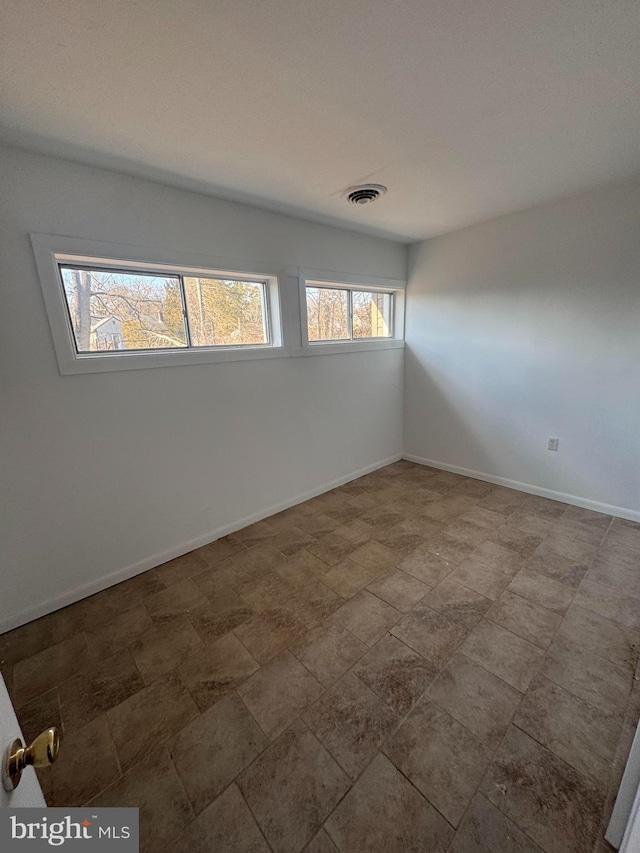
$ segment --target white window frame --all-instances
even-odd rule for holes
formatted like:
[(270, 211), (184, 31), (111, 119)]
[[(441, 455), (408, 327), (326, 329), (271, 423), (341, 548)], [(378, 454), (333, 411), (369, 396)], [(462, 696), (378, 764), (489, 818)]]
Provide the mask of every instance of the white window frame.
[[(60, 373), (64, 375), (258, 359), (290, 356), (284, 345), (280, 288), (283, 272), (237, 261), (135, 246), (44, 234), (30, 234)], [(252, 281), (265, 284), (269, 343), (141, 351), (116, 350), (97, 353), (78, 353), (59, 267), (66, 262), (117, 268), (144, 273), (194, 275)]]
[[(402, 280), (360, 275), (333, 273), (316, 270), (299, 268), (299, 291), (302, 341), (302, 354), (306, 356), (334, 353), (343, 353), (360, 351), (404, 348), (404, 326), (406, 282)], [(392, 294), (391, 315), (391, 336), (383, 338), (362, 338), (332, 341), (310, 341), (308, 335), (308, 325), (306, 287), (316, 287), (353, 291)]]

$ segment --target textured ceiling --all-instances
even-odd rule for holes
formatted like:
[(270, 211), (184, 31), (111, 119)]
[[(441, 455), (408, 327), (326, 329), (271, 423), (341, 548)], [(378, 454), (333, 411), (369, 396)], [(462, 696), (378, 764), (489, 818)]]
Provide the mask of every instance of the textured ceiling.
[[(312, 218), (408, 240), (435, 235), (640, 171), (640, 2), (634, 0), (194, 0), (5, 0), (0, 16), (0, 140), (26, 147)], [(341, 191), (363, 180), (385, 183), (390, 192), (374, 205), (358, 207), (346, 204)]]

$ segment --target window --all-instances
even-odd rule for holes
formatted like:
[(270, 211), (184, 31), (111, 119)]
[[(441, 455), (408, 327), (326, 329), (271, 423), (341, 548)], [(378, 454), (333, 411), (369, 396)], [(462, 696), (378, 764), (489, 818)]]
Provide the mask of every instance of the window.
[(124, 270), (60, 263), (59, 268), (77, 353), (98, 353), (119, 350), (150, 350), (198, 347), (264, 345), (269, 343), (266, 303), (266, 283), (176, 274), (156, 275), (133, 269)]
[(379, 282), (349, 275), (347, 283), (317, 280), (300, 272), (303, 324), (303, 347), (306, 351), (345, 352), (354, 349), (369, 349), (393, 346), (402, 346), (404, 294), (403, 283), (392, 281)]
[[(251, 272), (189, 266), (179, 263), (121, 260), (110, 255), (88, 253), (91, 248), (113, 250), (113, 246), (45, 235), (31, 235), (61, 371), (65, 373), (126, 369), (141, 367), (287, 355), (282, 343), (277, 277)], [(130, 258), (131, 246), (120, 257)], [(68, 248), (87, 250), (75, 253)]]
[(362, 339), (391, 338), (391, 316), (393, 301), (393, 293), (376, 292), (306, 285), (306, 296), (308, 341), (317, 342)]

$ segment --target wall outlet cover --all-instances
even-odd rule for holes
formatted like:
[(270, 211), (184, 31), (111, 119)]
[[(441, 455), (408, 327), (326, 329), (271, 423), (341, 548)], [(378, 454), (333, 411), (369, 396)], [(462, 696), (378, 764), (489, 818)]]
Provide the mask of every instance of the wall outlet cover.
[(558, 450), (559, 440), (558, 438), (554, 438), (550, 437), (548, 440), (548, 450), (552, 451), (556, 451)]

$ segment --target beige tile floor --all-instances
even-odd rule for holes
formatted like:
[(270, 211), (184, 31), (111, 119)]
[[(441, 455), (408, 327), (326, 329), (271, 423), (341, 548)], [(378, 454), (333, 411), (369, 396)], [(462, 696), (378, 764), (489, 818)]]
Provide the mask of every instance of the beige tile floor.
[(640, 525), (406, 462), (398, 462), (0, 637), (1, 667), (27, 739), (52, 722), (64, 726), (65, 739), (58, 763), (40, 774), (49, 805), (140, 806), (143, 851), (322, 853), (406, 853), (410, 851), (468, 853), (602, 853), (610, 849), (602, 837), (640, 711), (637, 662), (640, 625)]

